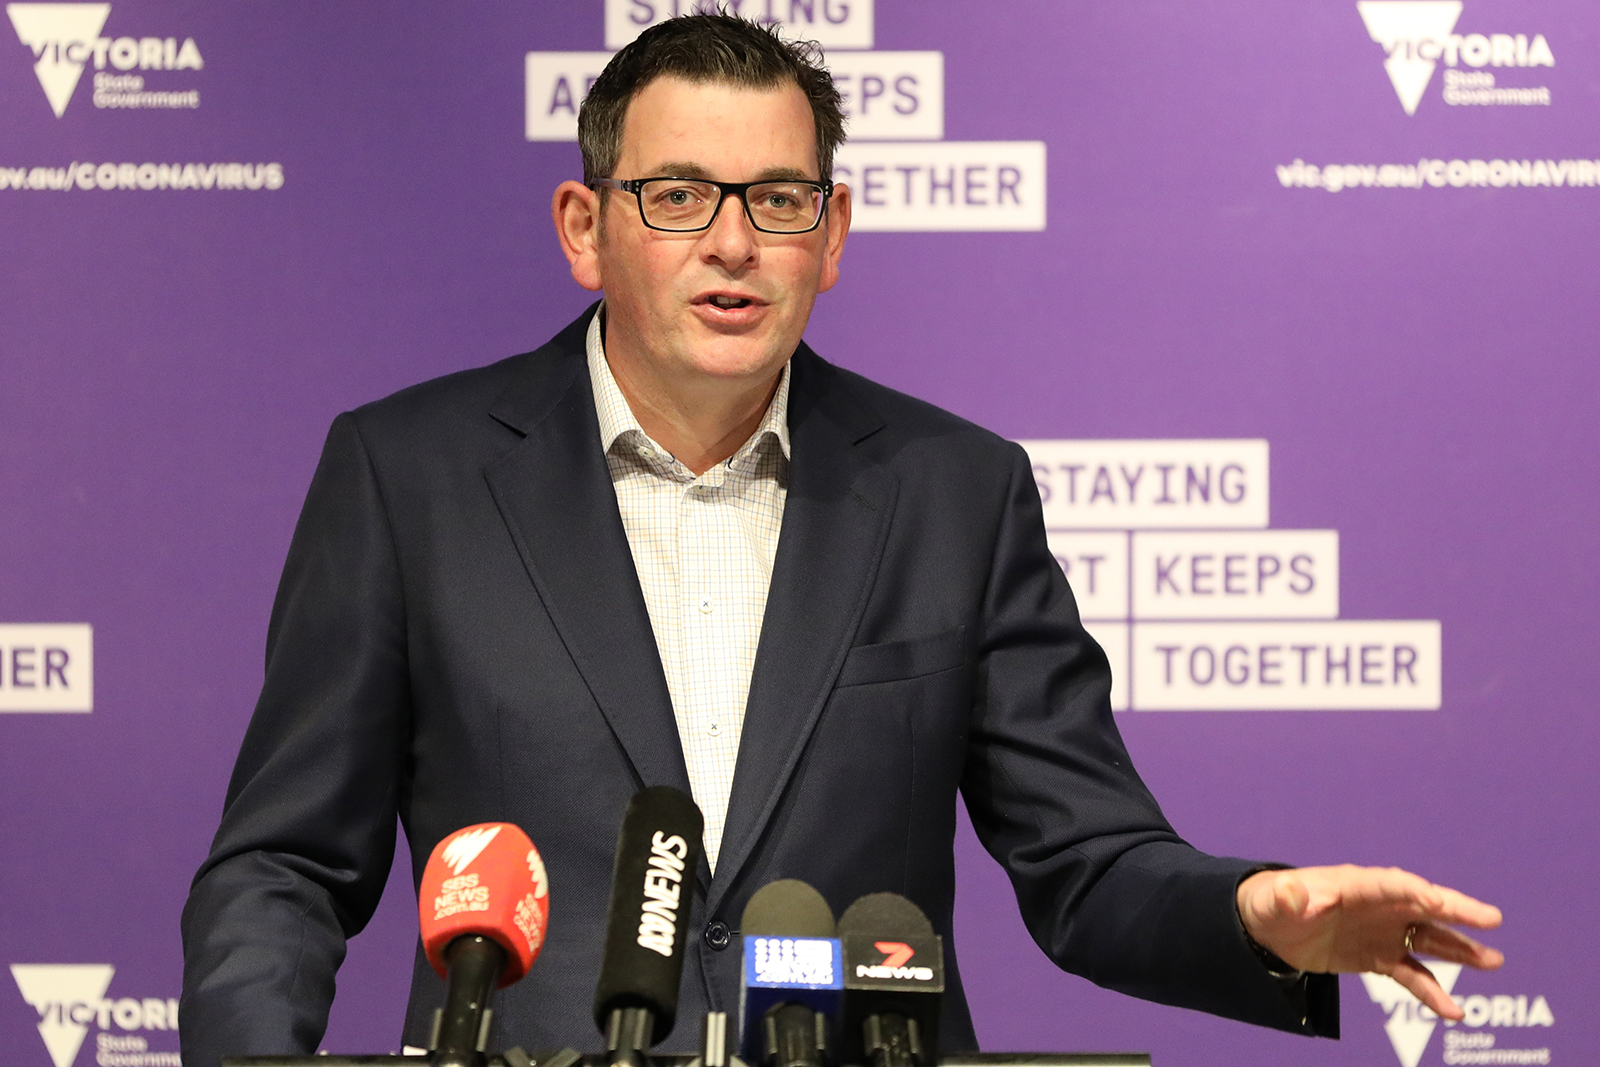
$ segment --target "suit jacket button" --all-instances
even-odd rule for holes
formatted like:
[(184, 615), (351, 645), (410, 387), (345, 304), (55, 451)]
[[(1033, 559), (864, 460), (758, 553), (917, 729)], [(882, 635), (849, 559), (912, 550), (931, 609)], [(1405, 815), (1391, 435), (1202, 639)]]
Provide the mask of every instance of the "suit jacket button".
[(720, 921), (713, 921), (706, 926), (704, 933), (704, 940), (711, 949), (721, 951), (727, 948), (731, 941), (731, 932), (728, 926)]

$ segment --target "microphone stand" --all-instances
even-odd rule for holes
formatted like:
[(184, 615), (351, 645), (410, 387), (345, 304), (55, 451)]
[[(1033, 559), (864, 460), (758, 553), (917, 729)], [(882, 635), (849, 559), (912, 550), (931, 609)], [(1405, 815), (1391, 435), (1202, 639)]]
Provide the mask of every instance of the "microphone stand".
[(444, 1005), (441, 1011), (430, 1067), (486, 1067), (485, 1049), (492, 1012), (487, 1005), (506, 964), (506, 951), (493, 940), (479, 935), (469, 935), (456, 938), (446, 949), (448, 974)]
[(650, 1046), (655, 1023), (654, 1014), (651, 1010), (641, 1007), (621, 1007), (613, 1010), (609, 1015), (606, 1037), (607, 1051), (610, 1067), (647, 1067), (647, 1052)]

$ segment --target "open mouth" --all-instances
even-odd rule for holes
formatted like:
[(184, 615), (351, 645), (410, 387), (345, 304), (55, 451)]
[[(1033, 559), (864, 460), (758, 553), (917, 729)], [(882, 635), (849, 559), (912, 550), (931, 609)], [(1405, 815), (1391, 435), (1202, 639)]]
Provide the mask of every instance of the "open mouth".
[(721, 295), (714, 295), (709, 298), (709, 303), (716, 307), (723, 309), (732, 309), (750, 306), (752, 302), (750, 299)]

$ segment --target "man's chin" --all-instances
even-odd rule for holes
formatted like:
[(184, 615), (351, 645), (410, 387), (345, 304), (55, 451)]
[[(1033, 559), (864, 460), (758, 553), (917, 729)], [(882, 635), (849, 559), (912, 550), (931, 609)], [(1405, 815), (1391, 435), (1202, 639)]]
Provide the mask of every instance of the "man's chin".
[(709, 344), (696, 347), (687, 362), (699, 376), (707, 379), (730, 382), (757, 382), (773, 377), (779, 373), (793, 350), (774, 349), (771, 345)]
[(743, 332), (727, 332), (698, 329), (690, 339), (686, 354), (688, 364), (707, 377), (732, 380), (743, 379), (758, 380), (777, 374), (798, 345), (798, 338), (793, 342), (774, 337), (770, 330)]

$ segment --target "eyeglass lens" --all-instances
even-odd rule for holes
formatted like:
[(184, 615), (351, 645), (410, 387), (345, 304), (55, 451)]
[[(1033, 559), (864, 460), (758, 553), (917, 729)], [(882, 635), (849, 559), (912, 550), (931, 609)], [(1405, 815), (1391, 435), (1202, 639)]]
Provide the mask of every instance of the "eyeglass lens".
[[(645, 220), (651, 226), (671, 230), (696, 230), (708, 225), (717, 209), (720, 192), (715, 184), (677, 179), (645, 181), (638, 192)], [(815, 187), (799, 183), (773, 182), (751, 186), (746, 194), (746, 204), (758, 228), (774, 232), (801, 232), (811, 229), (816, 223), (821, 204), (821, 194)]]

